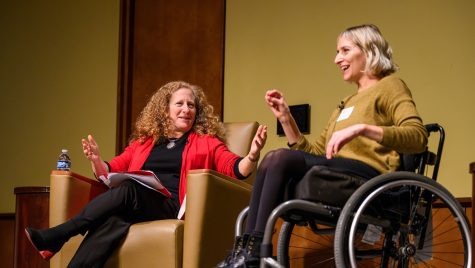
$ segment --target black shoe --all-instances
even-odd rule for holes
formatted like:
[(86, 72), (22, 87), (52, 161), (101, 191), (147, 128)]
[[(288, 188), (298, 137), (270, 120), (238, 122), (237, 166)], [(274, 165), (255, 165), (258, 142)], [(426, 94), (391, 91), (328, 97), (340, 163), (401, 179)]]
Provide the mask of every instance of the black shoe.
[(244, 251), (240, 253), (242, 254), (238, 254), (235, 259), (233, 263), (229, 266), (227, 267), (238, 268), (258, 268), (260, 263), (260, 258), (257, 256), (253, 256), (246, 251)]
[(43, 259), (48, 260), (54, 256), (61, 248), (64, 243), (65, 242), (59, 241), (54, 242), (56, 243), (47, 243), (41, 234), (40, 231), (32, 228), (27, 227), (26, 229), (25, 227), (25, 233), (28, 239)]
[(238, 254), (236, 256), (233, 263), (227, 267), (240, 268), (258, 268), (260, 264), (260, 246), (262, 242), (262, 236), (251, 235), (249, 238), (245, 249)]
[(233, 267), (232, 265), (236, 257), (237, 256), (242, 252), (246, 244), (249, 237), (248, 233), (243, 235), (244, 236), (237, 236), (235, 239), (233, 250), (229, 252), (229, 253), (224, 260), (217, 265), (216, 268), (222, 268)]

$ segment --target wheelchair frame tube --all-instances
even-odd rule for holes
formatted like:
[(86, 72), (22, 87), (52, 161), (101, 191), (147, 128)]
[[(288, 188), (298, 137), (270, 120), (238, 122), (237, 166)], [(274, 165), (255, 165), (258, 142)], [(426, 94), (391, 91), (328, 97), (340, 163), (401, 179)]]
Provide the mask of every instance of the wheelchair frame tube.
[(261, 262), (260, 261), (261, 267), (265, 267), (265, 263), (266, 264), (279, 268), (284, 266), (281, 265), (272, 258), (272, 237), (274, 228), (277, 220), (286, 212), (294, 209), (299, 210), (309, 211), (313, 213), (324, 215), (328, 215), (330, 213), (319, 204), (313, 202), (302, 200), (290, 200), (281, 204), (274, 209), (268, 219), (266, 225), (263, 239), (260, 250)]
[(249, 205), (248, 207), (244, 208), (239, 214), (236, 220), (235, 229), (235, 236), (241, 236), (243, 232), (243, 230), (244, 222), (247, 217), (249, 209)]

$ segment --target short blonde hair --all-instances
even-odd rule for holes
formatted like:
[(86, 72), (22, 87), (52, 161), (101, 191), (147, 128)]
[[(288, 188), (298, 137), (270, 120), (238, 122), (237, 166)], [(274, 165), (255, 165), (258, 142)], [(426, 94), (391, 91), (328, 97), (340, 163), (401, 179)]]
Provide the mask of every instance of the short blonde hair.
[(151, 136), (156, 143), (159, 139), (167, 138), (172, 132), (174, 127), (169, 115), (169, 103), (173, 93), (180, 89), (186, 88), (192, 91), (194, 98), (196, 110), (196, 115), (192, 130), (199, 135), (203, 135), (208, 134), (224, 140), (224, 127), (218, 116), (214, 114), (213, 107), (209, 104), (201, 87), (182, 81), (173, 81), (164, 85), (154, 93), (140, 114), (136, 122), (134, 131), (131, 137), (131, 141), (136, 140), (143, 142)]
[(393, 61), (392, 54), (392, 50), (389, 44), (382, 35), (378, 27), (372, 24), (366, 24), (362, 25), (351, 27), (340, 33), (339, 37), (347, 38), (357, 45), (365, 54), (367, 59), (366, 64), (365, 71), (370, 73), (380, 78), (390, 75), (398, 70), (398, 66)]

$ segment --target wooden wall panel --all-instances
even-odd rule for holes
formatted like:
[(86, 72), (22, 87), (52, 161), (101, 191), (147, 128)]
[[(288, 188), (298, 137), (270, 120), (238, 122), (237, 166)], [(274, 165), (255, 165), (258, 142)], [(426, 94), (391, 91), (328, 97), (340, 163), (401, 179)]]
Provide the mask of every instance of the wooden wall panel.
[(47, 228), (49, 225), (49, 186), (37, 186), (33, 187), (15, 187), (14, 192), (16, 196), (15, 226), (14, 261), (14, 268), (29, 268), (33, 267), (38, 268), (45, 268), (49, 267), (49, 262), (41, 258), (37, 251), (28, 240), (24, 232), (25, 227), (30, 227), (40, 229)]
[(203, 87), (217, 114), (222, 115), (223, 89), (224, 45), (225, 1), (221, 0), (179, 0), (175, 1), (159, 0), (121, 0), (121, 18), (119, 68), (119, 80), (117, 130), (117, 152), (122, 151), (133, 128), (134, 121), (152, 94), (162, 85), (170, 81), (183, 80)]
[(8, 214), (0, 214), (0, 237), (2, 238), (0, 242), (0, 262), (2, 265), (2, 267), (13, 267), (14, 261), (14, 241), (15, 219), (15, 215), (12, 213)]

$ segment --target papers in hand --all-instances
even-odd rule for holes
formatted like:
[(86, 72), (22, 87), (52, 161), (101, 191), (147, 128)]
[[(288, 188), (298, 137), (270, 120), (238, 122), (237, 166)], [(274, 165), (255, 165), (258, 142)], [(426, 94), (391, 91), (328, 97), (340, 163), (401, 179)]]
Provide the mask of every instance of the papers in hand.
[(139, 170), (137, 171), (133, 171), (114, 173), (114, 172), (99, 176), (99, 180), (105, 184), (110, 188), (116, 187), (117, 186), (127, 179), (131, 179), (136, 181), (146, 187), (156, 191), (164, 195), (169, 198), (173, 195), (165, 188), (161, 182), (152, 171), (144, 170)]

